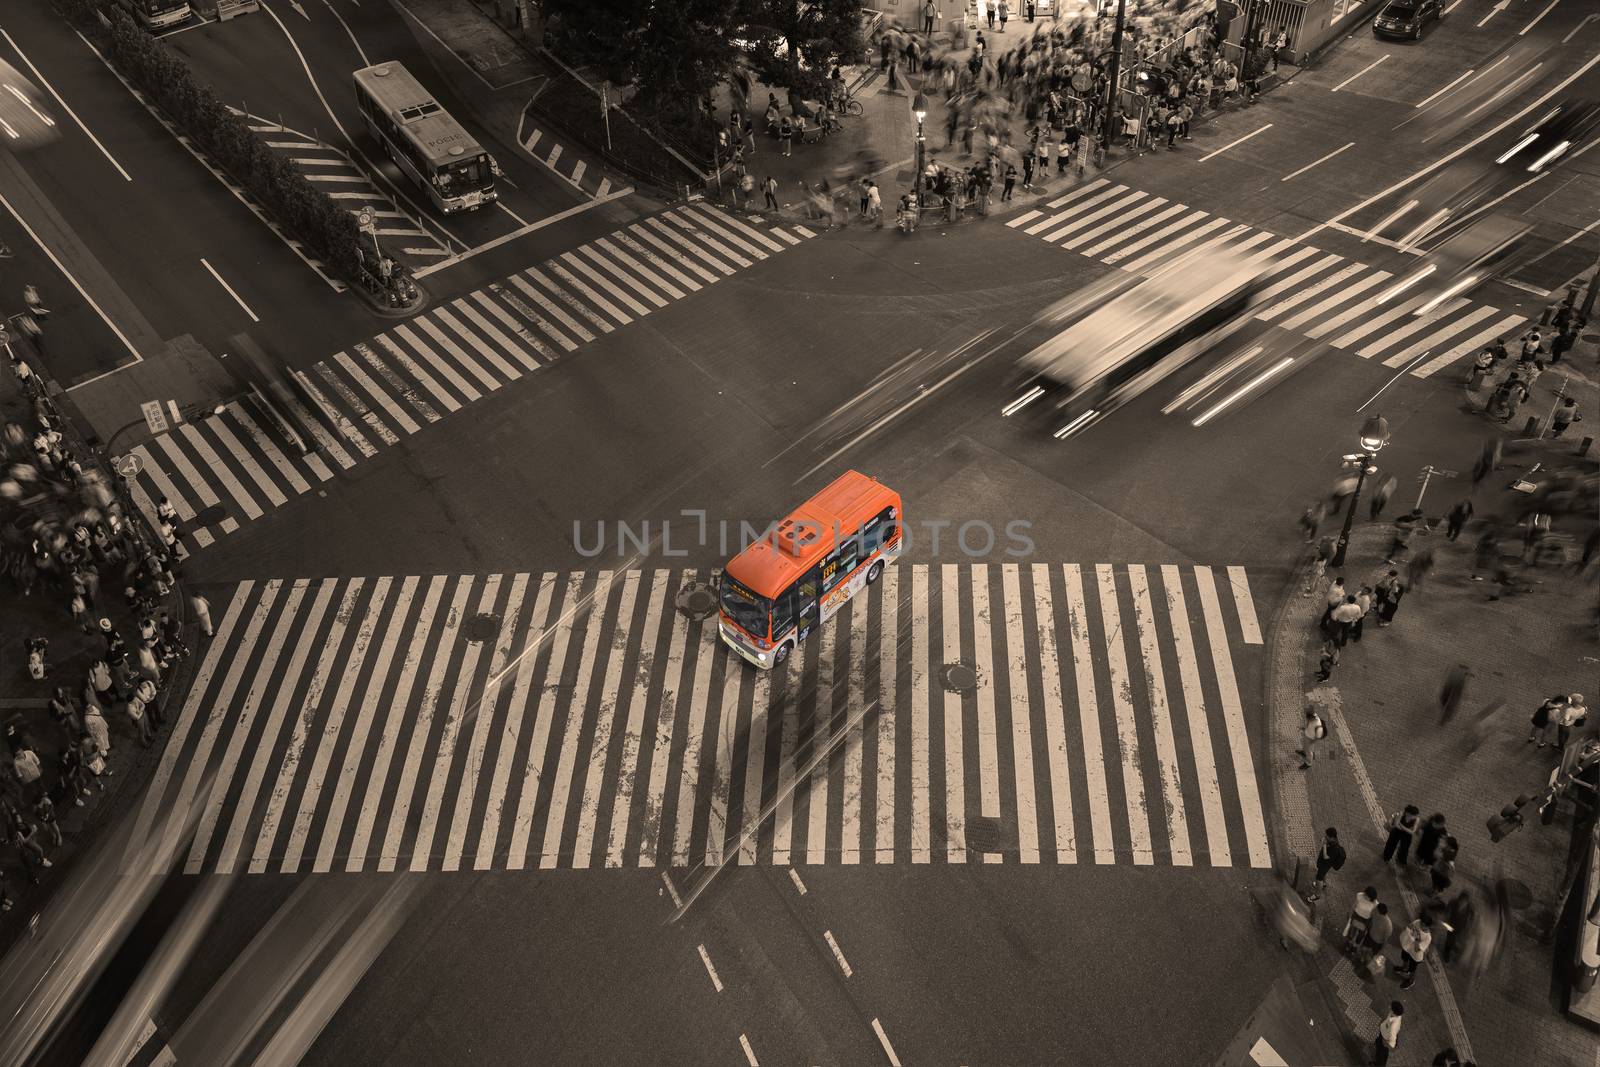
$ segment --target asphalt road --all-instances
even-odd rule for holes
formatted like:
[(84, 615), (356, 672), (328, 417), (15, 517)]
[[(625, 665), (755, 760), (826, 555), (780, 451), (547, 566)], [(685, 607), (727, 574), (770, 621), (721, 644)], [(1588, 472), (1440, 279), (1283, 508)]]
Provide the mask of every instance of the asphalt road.
[[(1260, 642), (1299, 552), (1299, 511), (1331, 482), (1367, 413), (1385, 413), (1394, 438), (1379, 462), (1407, 486), (1423, 463), (1467, 469), (1454, 347), (1538, 309), (1530, 292), (1491, 286), (1435, 322), (1365, 332), (1359, 284), (1407, 257), (1351, 233), (1401, 181), (1484, 132), (1481, 125), (1434, 145), (1395, 143), (1392, 128), (1416, 104), (1513, 39), (1524, 23), (1503, 15), (1478, 29), (1468, 0), (1421, 47), (1375, 44), (1360, 33), (1273, 98), (1207, 127), (1198, 143), (1124, 166), (1027, 214), (908, 236), (859, 228), (828, 234), (697, 211), (651, 226), (577, 225), (552, 247), (481, 258), (414, 330), (346, 330), (296, 358), (346, 426), (324, 476), (249, 433), (248, 413), (224, 416), (151, 451), (145, 491), (173, 491), (193, 511), (221, 504), (188, 570), (223, 625), (151, 802), (181, 794), (194, 766), (223, 766), (229, 782), (185, 863), (192, 871), (251, 870), (159, 1020), (173, 1031), (299, 879), (383, 880), (391, 869), (424, 872), (429, 892), (305, 1057), (308, 1064), (478, 1062), (537, 1054), (559, 1062), (1167, 1062), (1214, 1058), (1290, 962), (1262, 926), (1247, 892), (1271, 880), (1249, 793), (1271, 819), (1270, 753), (1261, 731), (1265, 647)], [(1001, 418), (1016, 358), (1044, 336), (1033, 317), (1065, 292), (1210, 236), (1303, 254), (1275, 295), (1285, 306), (1248, 324), (1213, 361), (1256, 348), (1295, 354), (1294, 373), (1201, 426), (1162, 411), (1181, 378), (1064, 442), (1029, 421)], [(663, 594), (731, 554), (696, 521), (765, 524), (851, 466), (899, 489), (912, 528), (947, 519), (943, 544), (919, 536), (889, 581), (840, 617), (781, 681), (754, 679), (672, 611)], [(1575, 94), (1592, 84), (1572, 5), (1559, 5), (1527, 34)], [(1504, 201), (1570, 228), (1537, 235), (1551, 248), (1587, 223), (1539, 197), (1582, 194), (1593, 156)], [(600, 554), (581, 548), (599, 523), (651, 530), (637, 579), (606, 580), (638, 551), (609, 536)], [(966, 523), (1027, 523), (1029, 554), (951, 540)], [(842, 732), (841, 746), (783, 802), (789, 762)], [(978, 665), (975, 692), (944, 694), (936, 675), (952, 659)], [(630, 793), (629, 758), (665, 779)], [(1012, 604), (1026, 605), (1053, 604), (1054, 634)], [(1178, 206), (1153, 225), (1135, 194)], [(1285, 182), (1289, 173), (1352, 140), (1357, 146)], [(1066, 711), (1064, 742), (1052, 740), (1053, 692)], [(1495, 136), (1459, 156), (1487, 167)], [(673, 896), (705, 888), (676, 924)], [(1527, 101), (1509, 101), (1487, 117), (1498, 125)], [(1267, 132), (1200, 160), (1268, 122)]]

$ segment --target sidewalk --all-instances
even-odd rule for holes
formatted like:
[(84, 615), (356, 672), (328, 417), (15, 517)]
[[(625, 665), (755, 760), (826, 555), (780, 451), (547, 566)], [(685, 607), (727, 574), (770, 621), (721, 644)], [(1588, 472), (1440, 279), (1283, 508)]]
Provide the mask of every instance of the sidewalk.
[[(155, 764), (161, 750), (160, 736), (149, 748), (142, 748), (121, 702), (104, 708), (111, 744), (107, 775), (99, 778), (79, 808), (58, 773), (66, 735), (49, 714), (48, 701), (58, 685), (68, 688), (74, 707), (82, 712), (82, 690), (91, 664), (105, 655), (104, 639), (81, 630), (70, 614), (71, 589), (37, 581), (26, 596), (9, 565), (0, 597), (0, 728), (14, 728), (38, 755), (43, 775), (30, 794), (12, 772), (13, 744), (0, 745), (0, 792), (28, 821), (37, 822), (32, 805), (39, 785), (50, 795), (63, 839), (58, 847), (39, 837), (53, 866), (37, 871), (41, 883), (32, 885), (15, 845), (0, 843), (0, 868), (13, 909), (0, 913), (0, 956), (22, 934), (69, 873), (76, 855), (92, 847), (104, 826), (127, 808)], [(138, 619), (122, 594), (123, 570), (118, 565), (101, 565), (102, 576), (91, 618), (108, 618), (135, 651), (138, 646)], [(30, 439), (36, 424), (32, 402), (23, 393), (8, 360), (0, 361), (0, 421), (25, 427)], [(159, 696), (170, 722), (186, 684), (192, 658), (181, 660), (168, 674)], [(47, 638), (49, 673), (45, 681), (34, 681), (28, 670), (27, 640)], [(198, 635), (188, 621), (184, 594), (178, 589), (160, 605), (183, 625), (185, 640), (193, 650)], [(3, 541), (7, 562), (30, 553), (31, 531), (7, 529)], [(95, 466), (95, 458), (68, 425), (64, 445), (87, 470)], [(43, 362), (29, 344), (12, 338), (13, 350), (36, 369)]]
[[(1483, 1064), (1534, 1063), (1593, 1067), (1598, 1038), (1565, 1014), (1565, 978), (1571, 957), (1570, 936), (1550, 937), (1574, 831), (1573, 802), (1560, 801), (1553, 825), (1543, 826), (1530, 805), (1525, 826), (1498, 844), (1491, 841), (1485, 822), (1519, 795), (1542, 791), (1560, 751), (1525, 743), (1531, 711), (1556, 691), (1595, 693), (1598, 651), (1592, 624), (1595, 571), (1579, 580), (1570, 568), (1530, 568), (1531, 591), (1490, 602), (1493, 583), (1469, 581), (1479, 526), (1515, 501), (1505, 486), (1532, 462), (1572, 464), (1575, 450), (1570, 442), (1525, 443), (1475, 494), (1475, 520), (1454, 544), (1445, 539), (1442, 523), (1413, 542), (1412, 551), (1434, 548), (1438, 565), (1423, 587), (1404, 596), (1392, 626), (1379, 630), (1369, 616), (1361, 643), (1350, 643), (1319, 696), (1325, 698), (1330, 739), (1310, 771), (1299, 771), (1298, 746), (1306, 692), (1313, 689), (1321, 639), (1316, 626), (1325, 602), (1326, 578), (1311, 597), (1300, 597), (1304, 569), (1274, 627), (1271, 768), (1291, 852), (1302, 860), (1301, 889), (1305, 890), (1323, 827), (1337, 826), (1349, 857), (1318, 905), (1325, 944), (1317, 959), (1343, 1008), (1352, 1055), (1369, 1056), (1378, 1021), (1393, 998), (1407, 1005), (1397, 1062), (1424, 1063), (1451, 1044)], [(1431, 890), (1427, 874), (1414, 867), (1402, 875), (1380, 862), (1388, 814), (1408, 804), (1418, 805), (1424, 819), (1441, 811), (1461, 848), (1448, 900), (1468, 888), (1480, 902), (1501, 880), (1528, 905), (1515, 912), (1500, 960), (1476, 980), (1459, 965), (1446, 968), (1436, 957), (1445, 940), (1438, 936), (1417, 986), (1403, 994), (1392, 971), (1373, 981), (1335, 949), (1355, 891), (1371, 883), (1390, 907), (1398, 935)], [(1391, 568), (1381, 562), (1391, 537), (1388, 523), (1367, 524), (1364, 500), (1342, 574), (1350, 588), (1374, 583)], [(1442, 728), (1437, 698), (1447, 670), (1462, 662), (1472, 669), (1461, 711)], [(1505, 703), (1476, 752), (1470, 751), (1470, 725), (1494, 700)], [(1471, 486), (1466, 477), (1431, 498), (1430, 517), (1444, 511)], [(1400, 947), (1391, 941), (1387, 956), (1396, 961)]]

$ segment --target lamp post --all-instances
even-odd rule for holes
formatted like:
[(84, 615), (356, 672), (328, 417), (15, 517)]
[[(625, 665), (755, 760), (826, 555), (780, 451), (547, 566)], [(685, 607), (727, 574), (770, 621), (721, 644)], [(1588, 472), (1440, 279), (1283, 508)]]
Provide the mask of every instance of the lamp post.
[(1376, 473), (1377, 469), (1372, 463), (1378, 453), (1388, 442), (1389, 432), (1386, 420), (1376, 414), (1367, 420), (1362, 429), (1359, 440), (1360, 452), (1354, 458), (1359, 459), (1358, 481), (1350, 500), (1345, 518), (1330, 565), (1334, 568), (1342, 567), (1345, 562), (1347, 548), (1354, 518), (1359, 505), (1360, 493), (1367, 473)]
[(924, 122), (928, 108), (928, 103), (924, 93), (919, 90), (916, 94), (912, 106), (917, 122), (915, 161), (914, 191), (915, 209), (920, 213), (922, 206), (922, 190), (924, 170), (924, 147), (925, 143)]
[(1105, 125), (1104, 136), (1105, 144), (1109, 148), (1116, 134), (1116, 104), (1119, 93), (1120, 62), (1122, 54), (1126, 13), (1126, 0), (1118, 0), (1111, 49), (1112, 53), (1105, 111)]

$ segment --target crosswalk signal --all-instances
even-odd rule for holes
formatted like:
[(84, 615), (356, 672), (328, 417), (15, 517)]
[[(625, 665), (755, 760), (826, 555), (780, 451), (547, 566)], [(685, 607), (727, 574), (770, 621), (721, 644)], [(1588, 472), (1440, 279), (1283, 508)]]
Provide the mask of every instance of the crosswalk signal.
[(1531, 801), (1527, 795), (1520, 795), (1514, 803), (1504, 806), (1498, 816), (1491, 817), (1486, 823), (1493, 842), (1498, 843), (1510, 834), (1523, 826), (1524, 822), (1520, 809)]

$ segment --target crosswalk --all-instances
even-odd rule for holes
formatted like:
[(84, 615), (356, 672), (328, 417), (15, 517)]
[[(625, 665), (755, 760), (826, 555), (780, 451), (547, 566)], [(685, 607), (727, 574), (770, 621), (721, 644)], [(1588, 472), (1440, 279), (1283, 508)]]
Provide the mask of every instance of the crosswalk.
[(1236, 669), (1262, 642), (1248, 577), (1239, 566), (899, 564), (819, 629), (783, 670), (758, 673), (725, 649), (714, 618), (696, 622), (673, 608), (680, 587), (704, 575), (678, 570), (275, 580), (239, 584), (222, 614), (166, 743), (133, 839), (144, 840), (159, 813), (200, 811), (193, 842), (175, 852), (187, 872), (445, 871), (743, 864), (1010, 863), (1269, 867), (1271, 856)]
[(230, 107), (231, 111), (245, 120), (270, 149), (287, 159), (308, 181), (354, 215), (364, 208), (374, 213), (373, 227), (387, 252), (414, 269), (453, 254), (447, 238), (429, 229), (414, 214), (409, 214), (374, 183), (370, 175), (343, 151), (325, 143), (313, 136)]
[(203, 548), (333, 476), (465, 406), (563, 358), (595, 340), (816, 235), (801, 225), (767, 225), (705, 205), (692, 205), (650, 217), (456, 299), (444, 301), (294, 375), (313, 412), (297, 401), (300, 424), (312, 427), (314, 451), (303, 455), (266, 428), (271, 422), (240, 403), (130, 449), (142, 466), (132, 485), (135, 501), (155, 523), (155, 500), (166, 495), (179, 514), (191, 548)]
[(1138, 273), (1211, 242), (1274, 260), (1267, 288), (1269, 301), (1256, 317), (1366, 359), (1378, 359), (1387, 368), (1405, 368), (1412, 376), (1426, 378), (1470, 355), (1491, 340), (1518, 330), (1527, 318), (1460, 297), (1425, 315), (1411, 314), (1429, 298), (1425, 293), (1380, 311), (1373, 301), (1392, 274), (1289, 239), (1100, 178), (1007, 221), (1006, 225), (1108, 265)]

